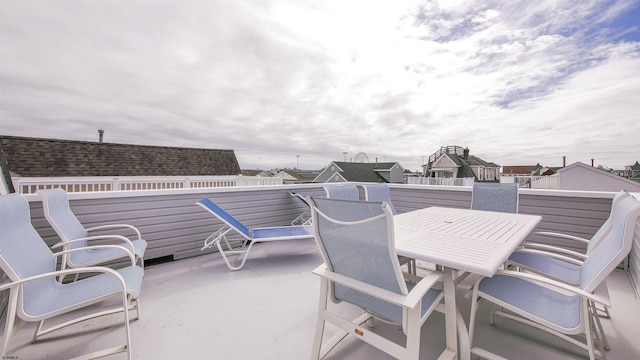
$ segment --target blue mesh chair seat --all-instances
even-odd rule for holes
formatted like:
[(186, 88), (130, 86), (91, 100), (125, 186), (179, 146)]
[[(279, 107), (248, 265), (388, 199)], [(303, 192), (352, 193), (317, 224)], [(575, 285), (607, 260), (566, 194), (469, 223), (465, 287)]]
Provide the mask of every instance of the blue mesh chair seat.
[(473, 184), (471, 209), (476, 210), (491, 211), (511, 213), (518, 213), (519, 198), (518, 193), (518, 183), (490, 183), (476, 182)]
[[(135, 265), (135, 258), (130, 254), (131, 265), (117, 270), (104, 267), (85, 267), (70, 269), (56, 270), (58, 256), (83, 249), (74, 248), (53, 254), (31, 224), (30, 213), (28, 202), (19, 193), (0, 196), (0, 267), (11, 281), (0, 286), (0, 291), (10, 290), (1, 355), (4, 359), (14, 328), (15, 316), (27, 322), (39, 322), (33, 341), (43, 335), (66, 326), (100, 316), (122, 312), (124, 323), (124, 344), (109, 349), (97, 351), (86, 356), (104, 356), (125, 351), (131, 359), (131, 341), (129, 325), (129, 310), (136, 310), (136, 318), (139, 318), (139, 299), (144, 271), (141, 267)], [(44, 324), (45, 320), (97, 303), (112, 297), (122, 300), (116, 306), (45, 328)], [(57, 278), (76, 274), (88, 274), (94, 276), (68, 283), (60, 283)], [(94, 248), (109, 247), (114, 245), (101, 245)]]
[[(323, 357), (342, 339), (349, 333), (397, 358), (418, 358), (420, 349), (420, 329), (433, 310), (444, 311), (447, 336), (447, 345), (443, 352), (443, 358), (455, 358), (457, 350), (455, 331), (455, 309), (444, 309), (442, 301), (453, 301), (453, 281), (450, 274), (435, 272), (428, 273), (421, 279), (416, 277), (404, 278), (395, 250), (395, 241), (393, 237), (393, 217), (385, 202), (352, 201), (317, 198), (310, 198), (315, 238), (325, 263), (313, 272), (321, 277), (320, 303), (313, 348), (312, 357), (318, 359)], [(382, 319), (399, 325), (407, 336), (405, 347), (376, 335), (362, 324), (373, 318)], [(363, 309), (363, 315), (351, 320), (327, 307), (328, 298), (337, 303), (347, 302)], [(342, 330), (323, 344), (324, 328), (326, 321), (336, 325)], [(444, 286), (444, 291), (437, 289), (437, 285)]]
[[(366, 201), (375, 201), (380, 202), (385, 201), (390, 210), (393, 215), (396, 215), (396, 211), (391, 200), (389, 188), (386, 183), (380, 183), (376, 184), (366, 184), (362, 185), (364, 189), (365, 197)], [(412, 274), (416, 275), (416, 263), (415, 259), (403, 256), (399, 256), (399, 260), (401, 265), (407, 265), (408, 271)]]

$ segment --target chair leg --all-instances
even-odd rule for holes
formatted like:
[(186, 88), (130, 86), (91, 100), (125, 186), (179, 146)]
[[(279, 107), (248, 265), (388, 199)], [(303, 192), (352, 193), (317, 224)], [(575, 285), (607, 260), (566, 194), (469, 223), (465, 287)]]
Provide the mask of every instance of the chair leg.
[(18, 296), (18, 288), (11, 288), (10, 290), (9, 299), (6, 311), (5, 318), (5, 326), (4, 337), (1, 350), (0, 351), (0, 357), (4, 360), (7, 351), (10, 338), (11, 338), (14, 327), (15, 321), (17, 304)]
[(316, 325), (311, 357), (312, 360), (316, 360), (320, 359), (320, 354), (321, 350), (324, 331), (325, 322), (324, 313), (327, 307), (328, 287), (328, 282), (325, 278), (321, 279), (321, 284)]
[(594, 327), (593, 318), (588, 304), (584, 303), (582, 311), (583, 313), (583, 320), (584, 318), (586, 323), (585, 328), (586, 344), (589, 355), (590, 360), (595, 360), (594, 337), (592, 331)]

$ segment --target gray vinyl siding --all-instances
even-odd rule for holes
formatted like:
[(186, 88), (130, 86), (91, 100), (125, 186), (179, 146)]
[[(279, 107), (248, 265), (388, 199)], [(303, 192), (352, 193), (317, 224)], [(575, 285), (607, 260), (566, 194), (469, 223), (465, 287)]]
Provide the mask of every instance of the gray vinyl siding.
[[(214, 216), (194, 203), (202, 197), (209, 197), (249, 227), (287, 225), (305, 209), (305, 205), (288, 192), (295, 191), (304, 195), (325, 197), (323, 184), (303, 184), (299, 185), (178, 190), (99, 193), (70, 194), (70, 202), (73, 210), (85, 227), (111, 223), (128, 223), (138, 227), (149, 244), (145, 258), (149, 259), (170, 256), (176, 259), (213, 252), (213, 249), (200, 251), (205, 238), (222, 226)], [(589, 239), (609, 216), (613, 193), (577, 192), (522, 189), (520, 193), (519, 213), (536, 214), (544, 217), (535, 231), (561, 232)], [(455, 187), (391, 184), (390, 189), (392, 202), (399, 213), (432, 206), (469, 208), (471, 201), (471, 187)], [(41, 202), (37, 196), (27, 195), (31, 203), (33, 224), (50, 246), (59, 241), (43, 216)], [(630, 265), (631, 277), (640, 285), (640, 234), (638, 230), (631, 256)], [(528, 240), (558, 244), (557, 240), (531, 235)], [(585, 248), (562, 240), (559, 244), (580, 250)]]

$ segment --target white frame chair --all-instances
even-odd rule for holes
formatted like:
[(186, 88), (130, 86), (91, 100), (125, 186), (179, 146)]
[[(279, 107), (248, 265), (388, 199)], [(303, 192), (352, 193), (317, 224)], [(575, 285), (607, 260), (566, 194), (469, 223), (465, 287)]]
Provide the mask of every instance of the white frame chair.
[[(474, 284), (470, 326), (470, 340), (472, 347), (472, 353), (486, 357), (487, 351), (473, 347), (473, 336), (479, 300), (484, 299), (506, 310), (491, 312), (490, 324), (494, 323), (494, 315), (506, 317), (548, 332), (584, 349), (588, 352), (590, 359), (594, 360), (596, 356), (606, 358), (605, 351), (608, 347), (604, 333), (598, 319), (596, 304), (610, 307), (610, 299), (598, 295), (596, 291), (608, 276), (629, 253), (633, 244), (634, 232), (640, 217), (640, 202), (631, 196), (621, 201), (613, 217), (611, 230), (580, 268), (580, 282), (577, 287), (541, 275), (525, 272), (502, 270), (491, 278), (480, 279)], [(580, 341), (571, 335), (585, 334), (585, 342)]]
[[(385, 183), (372, 183), (368, 184), (362, 184), (364, 191), (366, 201), (375, 201), (380, 202), (385, 201), (390, 210), (392, 215), (396, 215), (396, 211), (391, 201), (389, 186)], [(401, 265), (407, 265), (408, 271), (410, 274), (417, 275), (416, 260), (409, 257), (399, 256), (399, 260)]]
[[(76, 249), (85, 249), (63, 254), (63, 269), (67, 267), (77, 267), (90, 266), (104, 263), (133, 255), (137, 263), (144, 268), (144, 254), (148, 243), (142, 237), (140, 232), (135, 226), (127, 224), (109, 224), (87, 228), (85, 228), (71, 209), (66, 191), (60, 188), (54, 188), (36, 191), (42, 200), (44, 215), (48, 222), (62, 241), (52, 247), (54, 248), (61, 247), (65, 250)], [(90, 232), (119, 229), (135, 233), (135, 238), (132, 240), (125, 236), (116, 234), (105, 234), (90, 236)], [(114, 243), (115, 246), (106, 248), (87, 248), (88, 244), (95, 241)]]
[(347, 200), (351, 200), (355, 201), (359, 200), (359, 192), (357, 186), (352, 184), (345, 184), (347, 185), (342, 185), (324, 186), (325, 193), (327, 198), (332, 199)]
[[(100, 357), (123, 352), (131, 359), (131, 339), (129, 323), (129, 310), (136, 310), (136, 319), (140, 318), (139, 299), (144, 270), (135, 264), (134, 256), (130, 256), (131, 266), (115, 270), (105, 267), (85, 267), (70, 269), (56, 270), (57, 258), (82, 249), (76, 248), (55, 253), (51, 251), (31, 224), (29, 204), (20, 194), (0, 195), (0, 267), (12, 282), (0, 285), (0, 291), (10, 290), (6, 316), (4, 336), (0, 353), (4, 359), (14, 330), (16, 316), (27, 322), (39, 322), (32, 343), (41, 336), (70, 325), (90, 319), (119, 312), (123, 312), (125, 344), (84, 355), (78, 358), (89, 358)], [(44, 328), (44, 321), (97, 303), (112, 297), (120, 297), (121, 305), (75, 318), (59, 324)], [(78, 274), (94, 275), (69, 283), (59, 283), (58, 278)], [(96, 249), (113, 247), (113, 245), (99, 245)]]
[(472, 193), (471, 209), (476, 210), (491, 211), (511, 213), (518, 213), (519, 201), (519, 189), (517, 183), (497, 183), (475, 182), (474, 181)]
[[(423, 324), (434, 310), (445, 312), (446, 346), (439, 359), (457, 359), (456, 314), (454, 288), (451, 274), (439, 272), (429, 272), (422, 278), (408, 276), (414, 283), (408, 282), (402, 274), (395, 249), (393, 217), (386, 203), (310, 198), (315, 238), (325, 263), (312, 272), (321, 277), (320, 294), (316, 328), (311, 359), (322, 359), (347, 335), (352, 335), (399, 359), (418, 359), (420, 351), (420, 335)], [(406, 335), (406, 342), (403, 346), (374, 332), (362, 324), (372, 323), (373, 318), (399, 324)], [(328, 305), (329, 299), (337, 303), (344, 301), (363, 308), (363, 314), (354, 319), (349, 319), (338, 311), (333, 311)], [(341, 330), (323, 344), (324, 329), (327, 321)], [(348, 255), (334, 248), (336, 242), (352, 249)], [(386, 244), (381, 244), (380, 239), (385, 239)], [(336, 207), (343, 208), (336, 212)], [(371, 254), (370, 249), (377, 249)]]

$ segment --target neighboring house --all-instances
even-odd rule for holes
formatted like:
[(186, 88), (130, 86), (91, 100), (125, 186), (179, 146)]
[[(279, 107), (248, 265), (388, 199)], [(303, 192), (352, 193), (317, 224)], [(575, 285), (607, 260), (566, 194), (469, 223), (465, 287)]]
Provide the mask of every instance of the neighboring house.
[(580, 162), (577, 162), (566, 167), (559, 169), (553, 177), (556, 177), (557, 189), (566, 190), (595, 191), (617, 192), (621, 190), (626, 190), (630, 192), (640, 192), (640, 183), (608, 172)]
[(341, 182), (364, 182), (387, 183), (403, 183), (404, 179), (404, 168), (397, 162), (372, 163), (360, 162), (339, 162), (333, 161), (312, 181), (316, 183)]
[(464, 148), (456, 146), (443, 147), (438, 151), (429, 157), (429, 163), (425, 165), (425, 177), (442, 178), (474, 178), (474, 181), (481, 182), (492, 182), (499, 181), (500, 177), (500, 165), (490, 162), (485, 161), (476, 156), (470, 155), (468, 148)]
[(98, 176), (206, 176), (239, 175), (241, 171), (233, 150), (228, 150), (159, 146), (137, 145), (24, 137), (0, 135), (0, 147), (3, 151), (9, 170), (18, 177), (75, 177)]
[(629, 169), (628, 173), (631, 180), (638, 182), (640, 182), (640, 164), (637, 160), (635, 164), (628, 167)]
[(309, 170), (287, 169), (283, 169), (281, 170), (277, 169), (274, 171), (273, 177), (281, 177), (283, 180), (283, 184), (293, 184), (312, 183), (317, 176), (320, 175), (318, 171)]
[(272, 177), (272, 175), (270, 172), (263, 170), (257, 169), (255, 170), (242, 170), (241, 173), (244, 176), (267, 177)]

